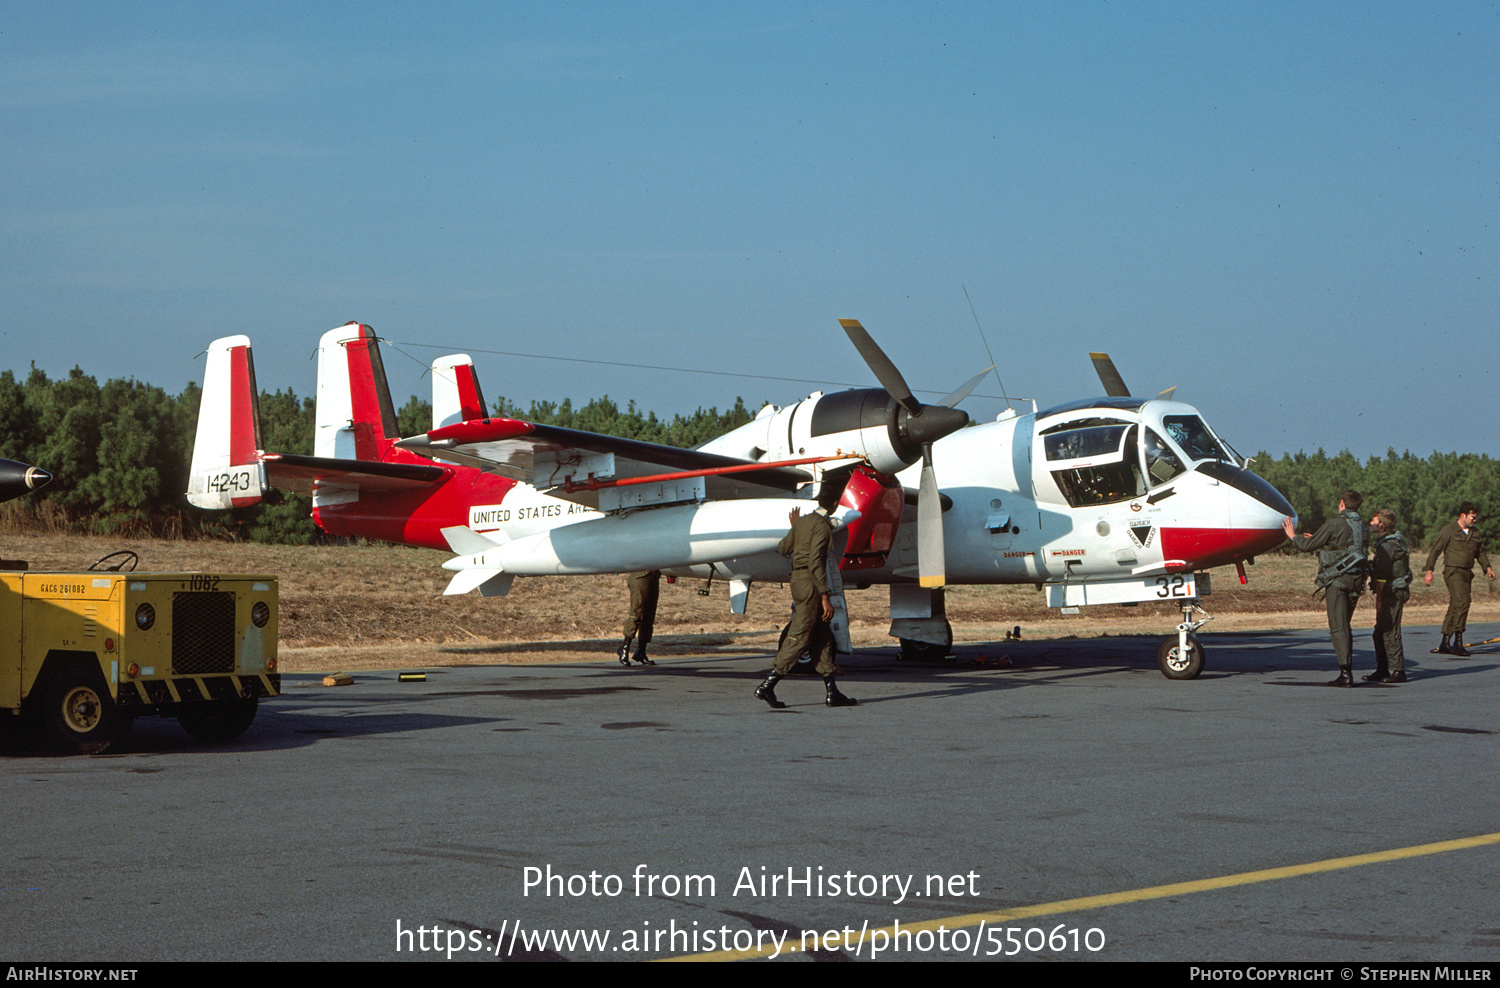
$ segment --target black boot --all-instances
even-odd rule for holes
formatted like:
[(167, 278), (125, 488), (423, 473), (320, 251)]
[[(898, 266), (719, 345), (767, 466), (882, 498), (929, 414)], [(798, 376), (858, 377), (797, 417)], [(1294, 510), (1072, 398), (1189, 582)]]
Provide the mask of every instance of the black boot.
[(1338, 678), (1325, 684), (1325, 685), (1337, 687), (1352, 687), (1355, 685), (1351, 667), (1347, 668), (1341, 667)]
[(834, 676), (824, 677), (826, 691), (825, 706), (832, 707), (856, 706), (858, 701), (842, 694), (837, 688)]
[(1449, 635), (1443, 634), (1441, 644), (1430, 651), (1434, 654), (1454, 654), (1449, 644)]
[(636, 648), (632, 658), (635, 663), (643, 665), (655, 665), (654, 661), (647, 656), (646, 650), (647, 644), (643, 640)]
[(1451, 654), (1457, 656), (1466, 658), (1470, 656), (1462, 641), (1462, 632), (1456, 632), (1453, 636), (1451, 650)]
[(624, 637), (623, 643), (618, 650), (618, 659), (621, 664), (628, 667), (630, 664), (630, 650), (633, 639), (633, 636)]
[(781, 680), (782, 676), (773, 671), (755, 690), (755, 696), (764, 701), (774, 709), (781, 709), (788, 706), (776, 697), (774, 690), (775, 685)]

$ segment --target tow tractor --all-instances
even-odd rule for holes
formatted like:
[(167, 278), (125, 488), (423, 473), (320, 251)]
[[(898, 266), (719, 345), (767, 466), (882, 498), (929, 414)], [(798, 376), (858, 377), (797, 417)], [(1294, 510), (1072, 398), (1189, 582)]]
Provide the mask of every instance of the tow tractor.
[(277, 658), (278, 582), (273, 576), (235, 574), (121, 572), (138, 560), (129, 550), (104, 558), (89, 571), (62, 573), (24, 571), (22, 563), (0, 572), (0, 717), (66, 751), (99, 754), (125, 734), (137, 717), (153, 715), (177, 719), (190, 736), (205, 742), (224, 742), (240, 736), (254, 721), (260, 700), (281, 692)]

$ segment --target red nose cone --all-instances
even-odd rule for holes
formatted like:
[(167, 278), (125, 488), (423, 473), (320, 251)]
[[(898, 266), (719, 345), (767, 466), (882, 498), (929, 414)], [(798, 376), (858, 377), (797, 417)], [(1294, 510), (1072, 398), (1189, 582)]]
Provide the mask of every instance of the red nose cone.
[(1270, 550), (1285, 541), (1285, 533), (1279, 529), (1191, 528), (1162, 528), (1161, 535), (1164, 558), (1187, 560), (1195, 571), (1234, 563)]

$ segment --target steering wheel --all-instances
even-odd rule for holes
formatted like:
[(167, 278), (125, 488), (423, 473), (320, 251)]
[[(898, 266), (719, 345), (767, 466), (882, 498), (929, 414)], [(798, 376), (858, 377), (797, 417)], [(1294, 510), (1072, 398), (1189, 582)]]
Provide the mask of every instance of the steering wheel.
[[(129, 550), (119, 550), (102, 557), (89, 567), (89, 571), (131, 572), (135, 570), (139, 562), (139, 557), (136, 552)], [(118, 556), (119, 561), (112, 565), (107, 565), (108, 561), (117, 559)]]

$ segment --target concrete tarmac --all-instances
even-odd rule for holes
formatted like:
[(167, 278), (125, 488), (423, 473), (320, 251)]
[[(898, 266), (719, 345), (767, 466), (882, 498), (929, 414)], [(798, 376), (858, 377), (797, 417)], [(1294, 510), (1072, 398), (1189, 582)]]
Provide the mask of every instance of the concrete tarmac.
[[(1430, 654), (1436, 628), (1407, 628), (1409, 684), (1329, 689), (1335, 670), (1326, 630), (1204, 636), (1208, 667), (1198, 681), (1168, 682), (1155, 668), (1157, 637), (962, 645), (944, 666), (903, 665), (890, 648), (844, 657), (840, 685), (860, 706), (827, 710), (817, 678), (791, 677), (777, 690), (790, 707), (775, 712), (752, 696), (770, 655), (670, 659), (627, 670), (604, 654), (598, 663), (428, 669), (425, 683), (399, 683), (394, 672), (357, 674), (355, 686), (323, 688), (317, 675), (291, 676), (241, 740), (196, 747), (173, 721), (145, 720), (109, 755), (65, 758), (8, 747), (0, 791), (9, 850), (0, 866), (0, 956), (15, 961), (657, 959), (735, 949), (797, 961), (974, 959), (1248, 961), (1494, 961), (1500, 957), (1499, 643), (1460, 661)], [(1373, 669), (1368, 632), (1356, 639), (1358, 673)], [(1470, 629), (1473, 641), (1500, 635), (1500, 624)]]

